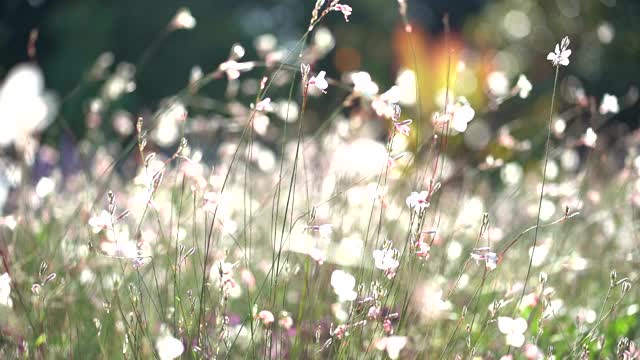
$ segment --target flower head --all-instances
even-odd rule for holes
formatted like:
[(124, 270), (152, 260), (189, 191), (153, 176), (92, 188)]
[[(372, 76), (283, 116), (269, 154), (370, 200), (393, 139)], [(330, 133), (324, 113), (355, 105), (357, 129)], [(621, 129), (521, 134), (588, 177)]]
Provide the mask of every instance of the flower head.
[(561, 44), (556, 44), (554, 52), (550, 52), (547, 56), (547, 60), (552, 61), (553, 66), (557, 66), (561, 65), (566, 66), (569, 64), (569, 56), (571, 55), (572, 51), (568, 49), (570, 41), (568, 37), (564, 37), (561, 42)]
[(259, 102), (255, 105), (255, 109), (258, 111), (266, 112), (267, 111), (273, 111), (273, 108), (271, 104), (271, 98), (266, 98)]
[(474, 249), (471, 254), (471, 258), (477, 261), (485, 261), (485, 265), (488, 270), (494, 270), (497, 266), (498, 258), (496, 253), (490, 251), (490, 248), (486, 247), (483, 247)]
[(391, 336), (389, 337), (384, 337), (376, 341), (375, 344), (376, 349), (381, 351), (386, 350), (386, 351), (390, 359), (398, 359), (401, 350), (406, 346), (407, 342), (407, 337), (403, 336)]
[(581, 143), (586, 146), (591, 148), (595, 148), (596, 143), (597, 139), (597, 135), (594, 130), (590, 127), (586, 130), (586, 131), (581, 138)]
[(45, 128), (57, 113), (57, 102), (54, 96), (44, 89), (44, 77), (40, 68), (32, 64), (19, 64), (9, 71), (0, 87), (0, 129), (0, 147), (15, 143), (19, 148), (23, 148), (29, 144), (33, 134)]
[(344, 271), (340, 270), (335, 270), (332, 274), (330, 283), (334, 289), (334, 291), (338, 296), (340, 302), (347, 301), (352, 301), (356, 299), (357, 293), (353, 290), (355, 286), (356, 282), (355, 277), (348, 273)]
[(351, 79), (353, 83), (354, 87), (353, 91), (357, 94), (360, 94), (364, 96), (371, 97), (377, 94), (379, 90), (378, 86), (372, 79), (369, 73), (362, 71), (351, 73)]
[(499, 330), (502, 334), (506, 335), (506, 341), (507, 345), (513, 346), (519, 348), (524, 344), (525, 338), (524, 333), (528, 326), (526, 320), (522, 318), (498, 317), (498, 326)]
[(308, 84), (316, 86), (319, 90), (326, 94), (327, 93), (326, 89), (328, 88), (328, 83), (325, 78), (326, 72), (324, 71), (320, 71), (317, 76), (312, 76), (309, 80)]
[(265, 327), (269, 327), (274, 321), (274, 316), (271, 312), (266, 310), (262, 310), (257, 314), (258, 320), (259, 318)]
[(170, 26), (175, 29), (185, 29), (189, 30), (192, 29), (196, 26), (196, 19), (192, 15), (188, 8), (181, 8), (175, 15), (172, 20)]
[(429, 194), (427, 191), (423, 191), (419, 192), (412, 192), (410, 196), (406, 200), (406, 205), (418, 212), (419, 212), (427, 208), (430, 204), (427, 199)]
[(392, 248), (385, 248), (383, 249), (377, 249), (373, 251), (374, 263), (376, 268), (383, 270), (388, 278), (392, 278), (395, 276), (395, 272), (399, 265), (399, 261), (397, 259), (397, 251)]
[(11, 279), (8, 273), (3, 273), (0, 277), (0, 305), (6, 306), (8, 307), (12, 307), (12, 300), (10, 296), (11, 290)]
[(394, 122), (394, 127), (396, 131), (406, 136), (408, 136), (410, 131), (410, 127), (409, 126), (412, 122), (411, 118), (403, 121), (399, 122)]
[(615, 114), (619, 112), (620, 109), (617, 97), (614, 95), (610, 95), (612, 94), (605, 93), (602, 100), (599, 110), (600, 114), (605, 115), (603, 114), (611, 113)]
[(240, 63), (234, 60), (229, 60), (224, 62), (219, 66), (219, 70), (225, 72), (229, 80), (234, 80), (239, 78), (241, 72), (246, 72), (251, 70), (255, 65), (251, 62), (246, 62)]
[(89, 219), (88, 223), (91, 227), (94, 234), (97, 234), (103, 230), (109, 229), (112, 224), (112, 217), (110, 213), (106, 210), (102, 210), (101, 214), (93, 216)]
[(532, 89), (532, 84), (524, 74), (521, 74), (518, 79), (517, 82), (516, 87), (518, 91), (520, 98), (524, 99), (528, 97), (530, 92)]
[(467, 128), (468, 123), (473, 119), (475, 115), (475, 111), (470, 105), (466, 98), (460, 97), (458, 101), (454, 106), (453, 111), (451, 125), (456, 131), (460, 132), (464, 132)]
[(428, 260), (430, 256), (430, 247), (428, 243), (421, 237), (416, 243), (415, 245), (416, 255), (417, 257), (424, 260)]
[(161, 360), (170, 360), (178, 358), (184, 351), (184, 346), (180, 340), (176, 338), (169, 334), (165, 334), (160, 337), (156, 340), (156, 349)]

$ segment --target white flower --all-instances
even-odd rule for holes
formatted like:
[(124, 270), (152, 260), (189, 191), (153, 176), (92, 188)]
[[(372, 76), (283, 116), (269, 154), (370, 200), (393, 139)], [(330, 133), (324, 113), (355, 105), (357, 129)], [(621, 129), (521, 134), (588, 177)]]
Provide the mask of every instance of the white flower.
[(400, 86), (395, 85), (388, 90), (384, 93), (378, 96), (375, 96), (371, 104), (372, 107), (378, 116), (394, 119), (396, 114), (395, 109), (397, 108), (396, 104), (400, 101)]
[(483, 247), (474, 249), (471, 254), (471, 258), (477, 261), (485, 261), (485, 265), (488, 270), (494, 270), (497, 266), (498, 258), (496, 253), (490, 251), (490, 248), (486, 247)]
[(225, 72), (229, 80), (234, 80), (240, 77), (241, 72), (246, 72), (252, 70), (255, 65), (251, 62), (244, 62), (240, 63), (234, 60), (229, 60), (224, 62), (219, 65), (219, 70)]
[(169, 334), (167, 334), (160, 337), (156, 340), (156, 349), (161, 360), (170, 360), (178, 358), (184, 351), (184, 346), (181, 341)]
[(271, 98), (268, 98), (268, 97), (264, 99), (256, 104), (255, 109), (258, 111), (262, 111), (264, 112), (269, 111), (273, 111), (273, 108), (271, 104)]
[(502, 334), (506, 335), (506, 341), (507, 345), (513, 346), (519, 348), (524, 344), (525, 338), (524, 333), (528, 326), (526, 320), (523, 318), (518, 318), (514, 319), (509, 317), (498, 317), (498, 326), (499, 330)]
[(597, 139), (597, 135), (591, 127), (589, 127), (586, 131), (581, 138), (581, 142), (586, 146), (591, 148), (595, 148), (596, 143)]
[(381, 351), (386, 350), (389, 358), (393, 359), (397, 359), (401, 350), (405, 347), (408, 341), (406, 336), (392, 336), (388, 337), (384, 337), (376, 341), (375, 344), (376, 349)]
[(548, 60), (552, 61), (553, 66), (557, 66), (562, 65), (567, 66), (569, 63), (569, 56), (571, 55), (572, 51), (568, 49), (568, 47), (570, 42), (567, 36), (561, 40), (561, 44), (556, 44), (554, 52), (550, 52), (547, 57), (547, 61)]
[(44, 198), (55, 190), (56, 184), (54, 180), (49, 177), (42, 177), (38, 182), (35, 189), (36, 193), (40, 198)]
[(371, 76), (367, 72), (360, 71), (351, 74), (351, 79), (354, 85), (353, 91), (364, 96), (371, 97), (377, 94), (379, 90), (378, 85), (372, 81)]
[(96, 234), (102, 231), (110, 228), (112, 224), (112, 216), (108, 211), (104, 210), (98, 215), (94, 216), (89, 219), (88, 223), (91, 227), (94, 234)]
[(528, 79), (524, 74), (521, 74), (518, 79), (516, 86), (519, 91), (519, 96), (524, 99), (528, 97), (530, 92), (532, 89), (532, 85)]
[(426, 190), (421, 192), (412, 192), (410, 196), (406, 200), (406, 205), (418, 212), (419, 212), (426, 208), (431, 204), (427, 201), (428, 193)]
[(10, 70), (0, 88), (0, 137), (0, 146), (5, 146), (15, 142), (17, 146), (21, 147), (27, 143), (33, 133), (44, 129), (56, 114), (57, 110), (57, 103), (54, 96), (44, 90), (44, 78), (40, 69), (32, 64), (19, 64)]
[(8, 273), (3, 273), (0, 277), (0, 305), (6, 306), (8, 307), (12, 307), (12, 300), (10, 296), (11, 288), (11, 284), (10, 286), (11, 279)]
[(620, 109), (619, 106), (618, 100), (616, 96), (611, 94), (605, 93), (602, 100), (599, 110), (600, 114), (604, 114), (611, 113), (615, 114), (619, 112)]
[(355, 278), (350, 274), (344, 271), (340, 270), (335, 270), (332, 274), (330, 282), (335, 292), (338, 296), (340, 302), (348, 301), (352, 301), (356, 299), (357, 293), (353, 290), (355, 286), (356, 282)]
[(317, 76), (312, 76), (309, 80), (309, 85), (315, 85), (318, 89), (324, 93), (327, 93), (326, 90), (328, 87), (328, 83), (325, 78), (326, 72), (324, 71), (320, 71)]
[(386, 272), (393, 271), (399, 266), (399, 262), (396, 258), (396, 252), (391, 248), (387, 249), (378, 249), (373, 251), (373, 255), (375, 264), (375, 267)]
[(455, 105), (453, 111), (453, 115), (451, 125), (456, 131), (460, 132), (464, 132), (467, 128), (467, 124), (473, 119), (475, 115), (475, 111), (464, 97), (461, 97)]
[(196, 19), (192, 15), (188, 8), (181, 8), (175, 15), (171, 22), (171, 26), (175, 29), (185, 29), (189, 30), (194, 28), (196, 25)]

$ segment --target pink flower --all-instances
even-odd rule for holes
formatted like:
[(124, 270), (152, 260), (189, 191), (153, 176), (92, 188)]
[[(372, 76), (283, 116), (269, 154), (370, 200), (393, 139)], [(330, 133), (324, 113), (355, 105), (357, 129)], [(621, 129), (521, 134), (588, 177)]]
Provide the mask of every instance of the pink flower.
[(401, 122), (394, 122), (394, 126), (396, 130), (397, 131), (402, 134), (406, 136), (408, 136), (410, 131), (410, 127), (408, 125), (412, 123), (412, 119), (408, 119)]
[(430, 247), (426, 242), (421, 239), (416, 242), (416, 256), (421, 259), (426, 260), (428, 260), (430, 256)]
[(496, 252), (490, 252), (490, 248), (486, 247), (482, 247), (474, 249), (471, 254), (471, 258), (477, 261), (485, 261), (485, 265), (487, 269), (492, 270), (496, 268), (498, 259)]
[(281, 314), (281, 318), (279, 320), (279, 325), (285, 329), (288, 330), (293, 326), (293, 319), (287, 314)]
[(316, 86), (319, 90), (326, 94), (327, 93), (326, 89), (328, 88), (328, 83), (325, 78), (326, 73), (325, 71), (321, 71), (317, 76), (312, 76), (309, 80), (308, 84)]
[(544, 359), (544, 354), (536, 345), (532, 344), (526, 344), (524, 347), (524, 354), (527, 360), (540, 360)]
[(274, 316), (271, 312), (266, 310), (263, 310), (259, 312), (257, 316), (262, 322), (265, 327), (269, 327), (274, 321)]
[(341, 339), (349, 334), (348, 331), (348, 325), (346, 325), (342, 324), (342, 325), (337, 326), (335, 330), (333, 330), (333, 337), (334, 335), (337, 339)]
[(410, 196), (406, 200), (406, 205), (418, 212), (419, 212), (426, 208), (431, 204), (427, 201), (428, 195), (428, 191), (423, 191), (421, 192), (412, 192)]
[(352, 13), (352, 7), (342, 4), (338, 4), (333, 7), (333, 10), (342, 12), (344, 16), (346, 22), (350, 21), (349, 20), (348, 18)]
[(379, 307), (375, 306), (371, 306), (368, 311), (367, 317), (372, 320), (379, 318), (381, 315), (381, 311)]

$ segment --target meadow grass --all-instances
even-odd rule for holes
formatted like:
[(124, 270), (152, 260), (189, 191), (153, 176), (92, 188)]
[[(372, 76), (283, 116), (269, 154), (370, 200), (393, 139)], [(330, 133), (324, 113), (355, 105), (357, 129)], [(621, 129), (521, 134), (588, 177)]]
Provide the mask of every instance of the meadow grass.
[[(555, 78), (548, 108), (548, 123), (530, 138), (518, 139), (505, 128), (492, 132), (482, 162), (464, 143), (473, 120), (496, 109), (476, 109), (457, 94), (456, 65), (449, 54), (445, 82), (443, 106), (439, 109), (422, 109), (419, 85), (414, 87), (416, 103), (401, 106), (397, 87), (382, 93), (367, 73), (332, 78), (315, 65), (326, 52), (315, 36), (325, 17), (339, 13), (347, 19), (353, 9), (336, 1), (318, 1), (307, 30), (291, 49), (271, 49), (254, 61), (241, 62), (246, 50), (235, 44), (226, 63), (194, 78), (152, 114), (116, 126), (117, 140), (108, 140), (98, 126), (74, 147), (82, 165), (78, 171), (64, 173), (58, 160), (49, 175), (31, 182), (35, 168), (24, 147), (17, 146), (4, 165), (17, 181), (1, 219), (0, 350), (3, 358), (197, 358), (484, 359), (638, 358), (638, 297), (634, 285), (638, 276), (636, 213), (640, 200), (638, 157), (630, 147), (623, 164), (611, 172), (612, 154), (589, 134), (579, 138), (559, 126), (556, 94), (559, 77), (570, 68), (567, 37), (550, 56), (549, 77)], [(85, 79), (103, 85), (103, 107), (115, 85), (135, 79), (135, 71), (153, 60), (154, 42), (130, 75), (105, 68), (103, 74)], [(200, 93), (211, 81), (228, 81), (226, 99), (220, 102)], [(183, 8), (162, 33), (196, 25)], [(249, 103), (237, 94), (241, 79), (252, 78), (256, 88)], [(413, 51), (413, 32), (404, 1), (398, 1), (405, 32)], [(513, 102), (526, 85), (520, 81), (498, 103)], [(320, 125), (309, 120), (331, 101), (334, 105)], [(419, 69), (413, 52), (416, 85), (429, 69)], [(43, 144), (35, 153), (56, 150)], [(62, 117), (56, 123), (68, 127)]]

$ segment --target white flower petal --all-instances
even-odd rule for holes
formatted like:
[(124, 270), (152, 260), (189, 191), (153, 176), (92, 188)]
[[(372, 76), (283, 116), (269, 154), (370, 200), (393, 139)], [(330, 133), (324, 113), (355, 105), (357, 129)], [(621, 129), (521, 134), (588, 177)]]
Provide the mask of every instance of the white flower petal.
[(518, 348), (522, 346), (524, 344), (525, 338), (523, 334), (512, 333), (507, 335), (506, 340), (507, 344)]
[(512, 332), (515, 333), (519, 333), (521, 334), (525, 332), (528, 326), (526, 320), (523, 318), (518, 318), (513, 320), (512, 327)]
[(508, 334), (512, 332), (513, 320), (512, 318), (508, 317), (498, 317), (498, 325), (499, 331), (503, 334)]

